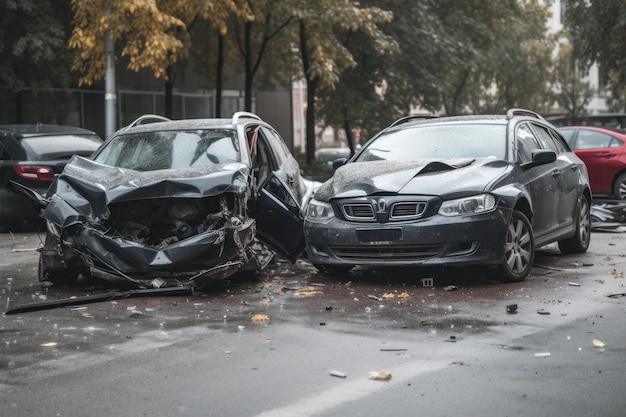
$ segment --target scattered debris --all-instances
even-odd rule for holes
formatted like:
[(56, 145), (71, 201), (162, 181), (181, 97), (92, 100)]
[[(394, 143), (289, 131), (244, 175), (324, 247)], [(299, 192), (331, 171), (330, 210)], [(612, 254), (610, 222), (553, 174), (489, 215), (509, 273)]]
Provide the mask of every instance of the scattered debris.
[(381, 370), (379, 371), (375, 371), (369, 372), (368, 377), (368, 379), (375, 380), (390, 380), (392, 376), (390, 371), (385, 370)]
[(610, 294), (606, 296), (612, 298), (617, 298), (626, 297), (626, 293), (619, 293), (615, 294)]
[(419, 280), (422, 282), (422, 286), (425, 287), (430, 287), (434, 286), (434, 279), (432, 278), (426, 278)]
[(383, 293), (382, 299), (391, 299), (395, 298), (395, 294), (391, 293), (385, 293), (384, 295)]
[(401, 298), (406, 299), (410, 298), (410, 296), (407, 292), (403, 292), (399, 294), (398, 293), (397, 298)]
[(259, 321), (268, 321), (269, 319), (269, 317), (267, 315), (263, 314), (257, 314), (253, 316), (252, 316), (251, 320), (254, 322)]
[(306, 287), (304, 288), (298, 289), (295, 293), (296, 295), (308, 297), (321, 294), (323, 293), (314, 287)]
[(506, 306), (506, 312), (509, 314), (515, 314), (517, 313), (518, 305), (516, 304), (511, 304)]
[(535, 353), (534, 357), (547, 357), (551, 356), (551, 353), (547, 352), (542, 352), (540, 353)]
[(373, 300), (380, 301), (384, 300), (380, 297), (373, 295), (368, 295), (367, 297)]
[(592, 342), (593, 346), (598, 347), (605, 347), (605, 343), (597, 339), (593, 339)]
[(340, 378), (347, 378), (347, 374), (343, 372), (335, 370), (331, 370), (330, 375), (333, 376)]
[(48, 343), (44, 343), (40, 344), (40, 347), (54, 347), (58, 345), (58, 343), (56, 342), (46, 342)]
[(454, 291), (458, 290), (458, 287), (453, 285), (450, 285), (443, 288), (446, 291)]
[(541, 315), (550, 315), (551, 313), (543, 309), (539, 309), (541, 310), (537, 310), (537, 313)]
[(580, 283), (570, 282), (567, 284), (570, 286), (580, 287), (581, 285)]
[(139, 310), (133, 309), (132, 311), (131, 309), (129, 316), (132, 317), (143, 317), (144, 315), (144, 313), (143, 312)]
[(405, 348), (381, 348), (380, 351), (385, 352), (405, 351), (409, 350)]
[(453, 335), (451, 336), (447, 339), (444, 341), (449, 342), (457, 342), (457, 340), (456, 336)]

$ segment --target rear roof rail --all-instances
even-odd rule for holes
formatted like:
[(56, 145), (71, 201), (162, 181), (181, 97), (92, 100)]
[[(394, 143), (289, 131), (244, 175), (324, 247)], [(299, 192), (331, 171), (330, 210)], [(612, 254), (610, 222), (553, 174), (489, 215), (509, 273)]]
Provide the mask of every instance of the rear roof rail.
[(254, 119), (259, 121), (263, 120), (257, 115), (253, 113), (244, 111), (233, 113), (232, 122), (234, 126), (237, 123), (240, 118), (249, 118)]
[(154, 122), (168, 122), (172, 120), (163, 116), (152, 114), (146, 114), (139, 117), (132, 122), (123, 129), (127, 130), (133, 127), (144, 124), (145, 121), (151, 120)]
[(515, 116), (525, 116), (537, 118), (537, 119), (545, 121), (544, 117), (543, 117), (537, 113), (529, 110), (518, 108), (512, 108), (507, 111), (506, 116), (507, 120), (511, 119)]
[(439, 116), (431, 115), (410, 115), (401, 118), (392, 123), (388, 128), (394, 127), (399, 125), (405, 123), (415, 120), (422, 119), (427, 119), (436, 118)]

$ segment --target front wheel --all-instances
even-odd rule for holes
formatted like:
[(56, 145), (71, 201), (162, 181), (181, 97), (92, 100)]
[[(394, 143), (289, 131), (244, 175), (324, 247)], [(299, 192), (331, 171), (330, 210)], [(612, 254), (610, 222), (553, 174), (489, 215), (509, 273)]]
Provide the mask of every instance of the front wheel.
[(38, 267), (38, 278), (40, 282), (47, 281), (51, 282), (56, 285), (70, 285), (75, 284), (79, 276), (79, 272), (75, 270), (70, 269), (64, 270), (53, 270), (45, 269), (43, 263), (43, 259), (42, 255), (40, 255)]
[(520, 282), (529, 274), (533, 264), (535, 251), (533, 234), (530, 222), (524, 213), (514, 210), (510, 222), (507, 228), (504, 250), (504, 262), (498, 267), (497, 271), (500, 279), (506, 282)]
[(583, 196), (580, 203), (578, 210), (576, 222), (576, 231), (573, 237), (568, 239), (562, 240), (557, 243), (562, 254), (577, 254), (586, 252), (590, 243), (591, 228), (590, 207), (588, 199)]

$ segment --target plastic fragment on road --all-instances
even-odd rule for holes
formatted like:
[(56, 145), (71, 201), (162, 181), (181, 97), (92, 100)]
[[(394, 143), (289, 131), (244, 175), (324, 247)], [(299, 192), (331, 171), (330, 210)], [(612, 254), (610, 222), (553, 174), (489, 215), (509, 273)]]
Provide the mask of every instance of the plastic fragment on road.
[(593, 346), (598, 347), (605, 347), (605, 343), (597, 339), (593, 339), (592, 342)]
[(144, 313), (142, 311), (138, 310), (131, 310), (129, 314), (130, 317), (143, 317), (144, 315)]
[(570, 282), (567, 284), (570, 286), (580, 287), (581, 285), (580, 283)]
[(546, 311), (547, 310), (539, 309), (541, 310), (537, 310), (537, 313), (541, 315), (550, 315), (550, 312)]
[(83, 312), (82, 314), (81, 312), (81, 316), (85, 318), (91, 318), (95, 317), (91, 314), (87, 312)]
[(458, 290), (458, 287), (453, 285), (450, 285), (443, 288), (446, 291), (454, 291)]
[(380, 351), (383, 352), (392, 352), (405, 351), (409, 350), (406, 348), (381, 348)]
[(384, 300), (380, 297), (373, 295), (368, 295), (367, 297), (373, 300), (380, 301)]
[(535, 353), (534, 357), (547, 357), (551, 356), (551, 353), (547, 352), (541, 352), (539, 353)]
[(296, 290), (294, 294), (307, 297), (321, 294), (323, 293), (314, 287), (307, 287)]
[(517, 312), (518, 306), (517, 304), (511, 304), (506, 306), (506, 312), (509, 314), (514, 314)]
[(392, 376), (390, 371), (385, 370), (381, 370), (379, 371), (375, 371), (369, 372), (368, 377), (368, 379), (373, 380), (390, 380)]
[(58, 343), (56, 342), (46, 342), (48, 343), (44, 343), (40, 344), (40, 347), (54, 347), (58, 345)]
[(252, 316), (251, 320), (254, 322), (259, 321), (268, 321), (269, 319), (269, 317), (267, 315), (263, 314), (257, 314), (253, 316)]
[(347, 374), (343, 372), (336, 370), (331, 370), (330, 375), (335, 377), (342, 378), (347, 378)]

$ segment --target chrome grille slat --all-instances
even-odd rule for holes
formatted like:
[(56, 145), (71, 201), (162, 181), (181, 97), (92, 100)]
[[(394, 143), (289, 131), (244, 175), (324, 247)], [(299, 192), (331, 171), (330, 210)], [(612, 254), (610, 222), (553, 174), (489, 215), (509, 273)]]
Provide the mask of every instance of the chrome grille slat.
[(424, 212), (426, 207), (426, 203), (422, 202), (399, 202), (393, 204), (390, 211), (390, 219), (395, 220), (404, 220), (413, 218), (417, 218), (422, 216)]
[(385, 260), (389, 261), (406, 260), (414, 260), (425, 259), (437, 256), (443, 248), (443, 245), (425, 245), (423, 246), (409, 246), (395, 247), (391, 246), (379, 247), (331, 247), (332, 252), (340, 259), (353, 260)]
[(342, 211), (347, 220), (364, 221), (374, 221), (376, 218), (372, 205), (365, 203), (351, 203), (342, 205)]

